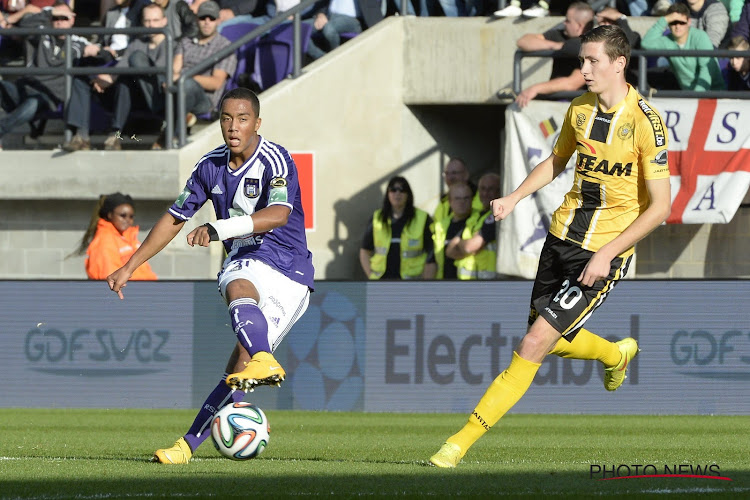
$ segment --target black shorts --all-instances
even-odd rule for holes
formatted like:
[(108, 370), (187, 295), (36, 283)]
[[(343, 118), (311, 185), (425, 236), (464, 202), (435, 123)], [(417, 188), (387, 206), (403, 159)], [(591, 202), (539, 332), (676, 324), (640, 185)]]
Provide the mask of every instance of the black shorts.
[(596, 282), (591, 288), (582, 285), (576, 280), (594, 253), (573, 244), (548, 234), (541, 253), (537, 273), (532, 292), (528, 322), (530, 326), (540, 315), (567, 339), (571, 341), (597, 307), (601, 305), (615, 285), (625, 275), (632, 260), (632, 255), (624, 259), (619, 257), (612, 260), (610, 272), (606, 279)]

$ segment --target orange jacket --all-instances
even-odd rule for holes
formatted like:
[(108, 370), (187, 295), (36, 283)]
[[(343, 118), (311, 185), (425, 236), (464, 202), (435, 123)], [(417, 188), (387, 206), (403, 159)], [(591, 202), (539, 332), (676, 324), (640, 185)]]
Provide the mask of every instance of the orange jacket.
[[(87, 250), (87, 255), (85, 266), (88, 277), (94, 280), (104, 280), (110, 274), (124, 265), (141, 244), (137, 238), (139, 226), (131, 226), (121, 235), (110, 221), (99, 218), (96, 232)], [(157, 277), (147, 262), (137, 268), (130, 280), (157, 280)]]

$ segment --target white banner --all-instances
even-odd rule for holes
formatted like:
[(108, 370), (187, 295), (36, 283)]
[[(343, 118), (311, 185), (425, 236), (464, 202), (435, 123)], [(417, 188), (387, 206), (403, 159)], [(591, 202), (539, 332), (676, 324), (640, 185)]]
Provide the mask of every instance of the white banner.
[[(501, 274), (533, 279), (536, 273), (539, 255), (550, 225), (551, 215), (559, 206), (572, 184), (575, 156), (573, 156), (564, 172), (548, 186), (518, 203), (511, 215), (499, 224), (497, 263), (497, 271)], [(515, 190), (539, 162), (550, 155), (569, 104), (556, 102), (533, 101), (520, 112), (516, 106), (506, 107), (506, 130), (502, 193), (507, 194)]]
[[(727, 223), (732, 219), (750, 186), (750, 127), (742, 124), (750, 123), (750, 102), (738, 100), (690, 99), (655, 99), (651, 102), (661, 114), (669, 134), (669, 160), (672, 190), (672, 213), (667, 223)], [(549, 225), (551, 214), (559, 205), (572, 183), (575, 154), (565, 170), (553, 183), (518, 204), (513, 214), (500, 225), (497, 267), (500, 274), (530, 278), (535, 276), (538, 258)], [(506, 122), (503, 194), (511, 193), (536, 165), (550, 154), (570, 103), (533, 101), (521, 111), (514, 105), (506, 108)]]

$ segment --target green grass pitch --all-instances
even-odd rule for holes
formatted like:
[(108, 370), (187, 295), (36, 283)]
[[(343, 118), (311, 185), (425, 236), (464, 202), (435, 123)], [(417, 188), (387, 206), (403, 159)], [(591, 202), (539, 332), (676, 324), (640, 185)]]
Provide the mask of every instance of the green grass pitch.
[[(198, 451), (192, 463), (180, 467), (148, 463), (155, 448), (171, 445), (192, 422), (193, 410), (104, 410), (4, 409), (0, 411), (0, 499), (204, 498), (269, 498), (289, 496), (411, 496), (522, 497), (656, 497), (687, 498), (698, 496), (750, 499), (750, 417), (665, 416), (508, 415), (471, 449), (458, 469), (445, 470), (427, 466), (427, 458), (466, 421), (466, 415), (267, 411), (272, 430), (270, 445), (260, 458), (239, 463), (220, 457), (209, 440)], [(590, 477), (590, 465), (654, 465), (661, 474), (665, 466), (683, 468), (716, 464), (725, 480), (682, 477), (601, 480)]]

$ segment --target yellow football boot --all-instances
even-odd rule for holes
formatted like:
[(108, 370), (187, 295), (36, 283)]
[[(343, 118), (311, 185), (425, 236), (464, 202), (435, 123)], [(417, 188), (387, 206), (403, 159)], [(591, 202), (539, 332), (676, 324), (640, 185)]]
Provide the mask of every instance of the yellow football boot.
[(430, 458), (430, 463), (436, 467), (445, 468), (455, 468), (461, 460), (462, 454), (460, 447), (453, 443), (445, 442), (441, 447), (439, 451)]
[(632, 338), (626, 338), (616, 343), (621, 354), (621, 361), (615, 366), (605, 369), (604, 376), (604, 388), (609, 391), (614, 391), (622, 385), (626, 377), (626, 370), (629, 364), (637, 355), (640, 351), (636, 340)]
[(172, 447), (164, 449), (157, 449), (151, 461), (166, 464), (187, 464), (190, 460), (192, 456), (192, 451), (184, 438), (179, 438)]
[(271, 353), (261, 351), (252, 356), (251, 360), (246, 363), (245, 369), (240, 372), (228, 375), (226, 379), (226, 384), (232, 388), (248, 392), (252, 392), (256, 386), (263, 385), (271, 385), (280, 386), (286, 375), (284, 370)]

